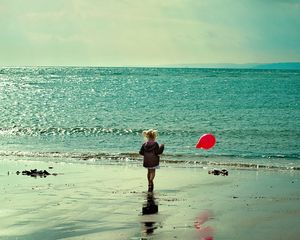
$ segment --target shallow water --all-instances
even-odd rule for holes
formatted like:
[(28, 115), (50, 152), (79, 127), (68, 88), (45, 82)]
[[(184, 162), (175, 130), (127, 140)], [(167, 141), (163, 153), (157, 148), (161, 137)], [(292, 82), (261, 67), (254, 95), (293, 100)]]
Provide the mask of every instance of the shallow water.
[[(162, 167), (157, 173), (154, 192), (150, 199), (146, 189), (146, 171), (138, 166), (97, 165), (59, 162), (60, 163), (38, 161), (2, 160), (0, 171), (1, 186), (0, 207), (0, 238), (5, 240), (66, 239), (158, 239), (198, 239), (208, 232), (216, 239), (275, 239), (297, 239), (300, 233), (298, 226), (300, 213), (299, 206), (299, 171), (277, 171), (229, 169), (229, 176), (215, 176), (207, 174), (207, 170), (199, 167), (192, 168), (176, 167)], [(45, 178), (34, 178), (15, 174), (15, 171), (30, 168), (47, 169), (50, 173), (55, 172), (59, 175)], [(151, 214), (143, 214), (144, 207), (148, 204), (157, 205), (157, 213)], [(195, 228), (195, 220), (208, 213), (210, 217), (200, 224), (200, 229)]]

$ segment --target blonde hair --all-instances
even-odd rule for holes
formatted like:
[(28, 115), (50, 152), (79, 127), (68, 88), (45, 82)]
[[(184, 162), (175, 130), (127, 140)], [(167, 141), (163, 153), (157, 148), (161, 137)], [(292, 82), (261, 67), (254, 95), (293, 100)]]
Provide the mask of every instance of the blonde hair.
[(143, 132), (143, 136), (149, 140), (155, 140), (157, 136), (157, 130), (150, 129), (148, 130), (144, 130)]

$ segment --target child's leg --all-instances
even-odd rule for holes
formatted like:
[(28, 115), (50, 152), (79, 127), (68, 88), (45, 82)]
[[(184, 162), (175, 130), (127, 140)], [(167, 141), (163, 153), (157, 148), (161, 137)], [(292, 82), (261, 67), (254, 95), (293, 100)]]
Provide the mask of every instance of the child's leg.
[(148, 169), (147, 177), (148, 181), (148, 185), (150, 185), (151, 173), (151, 169)]
[(149, 185), (152, 184), (153, 184), (153, 180), (155, 176), (155, 169), (148, 169), (147, 177)]
[(153, 186), (153, 181), (155, 177), (155, 169), (149, 169), (151, 170), (150, 174), (151, 172), (150, 176), (150, 180)]
[(155, 169), (148, 169), (148, 175), (147, 173), (148, 183), (148, 191), (151, 192), (153, 191), (153, 180), (155, 176)]

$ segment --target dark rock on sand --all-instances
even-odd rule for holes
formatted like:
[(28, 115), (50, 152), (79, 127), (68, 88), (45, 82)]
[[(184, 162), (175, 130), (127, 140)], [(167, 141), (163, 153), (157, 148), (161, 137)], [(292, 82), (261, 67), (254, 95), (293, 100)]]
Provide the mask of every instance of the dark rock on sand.
[(50, 175), (54, 175), (54, 176), (58, 175), (55, 173), (51, 174), (46, 170), (42, 170), (32, 169), (30, 171), (28, 170), (21, 171), (23, 172), (17, 171), (16, 173), (18, 176), (21, 172), (22, 174), (23, 175), (25, 175), (33, 177), (38, 177), (36, 176), (42, 177), (46, 177)]
[(208, 171), (208, 175), (209, 174), (217, 175), (228, 176), (228, 171), (225, 169), (220, 170), (216, 169)]

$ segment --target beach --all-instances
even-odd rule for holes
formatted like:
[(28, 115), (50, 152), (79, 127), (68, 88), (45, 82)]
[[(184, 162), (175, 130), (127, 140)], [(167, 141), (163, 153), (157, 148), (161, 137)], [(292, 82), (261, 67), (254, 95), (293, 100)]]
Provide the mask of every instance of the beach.
[[(2, 157), (0, 172), (1, 183), (0, 210), (0, 239), (31, 239), (176, 239), (297, 239), (300, 233), (299, 227), (300, 208), (299, 204), (300, 196), (299, 171), (285, 170), (227, 168), (229, 176), (219, 176), (208, 174), (209, 166), (189, 166), (177, 164), (164, 164), (157, 172), (155, 180), (155, 188), (152, 194), (147, 193), (146, 170), (138, 164), (94, 164), (90, 162), (82, 161), (77, 163), (52, 159), (41, 161), (18, 158)], [(31, 169), (47, 170), (51, 174), (56, 174), (45, 177), (33, 177), (22, 175), (15, 172)], [(157, 213), (151, 214), (153, 207), (157, 209)], [(150, 213), (144, 209), (150, 209)]]
[[(0, 74), (0, 240), (267, 240), (300, 240), (300, 30), (300, 1), (261, 1), (257, 0), (235, 1), (136, 1), (82, 1), (21, 1), (0, 1), (1, 50)], [(155, 172), (154, 191), (152, 178)]]

